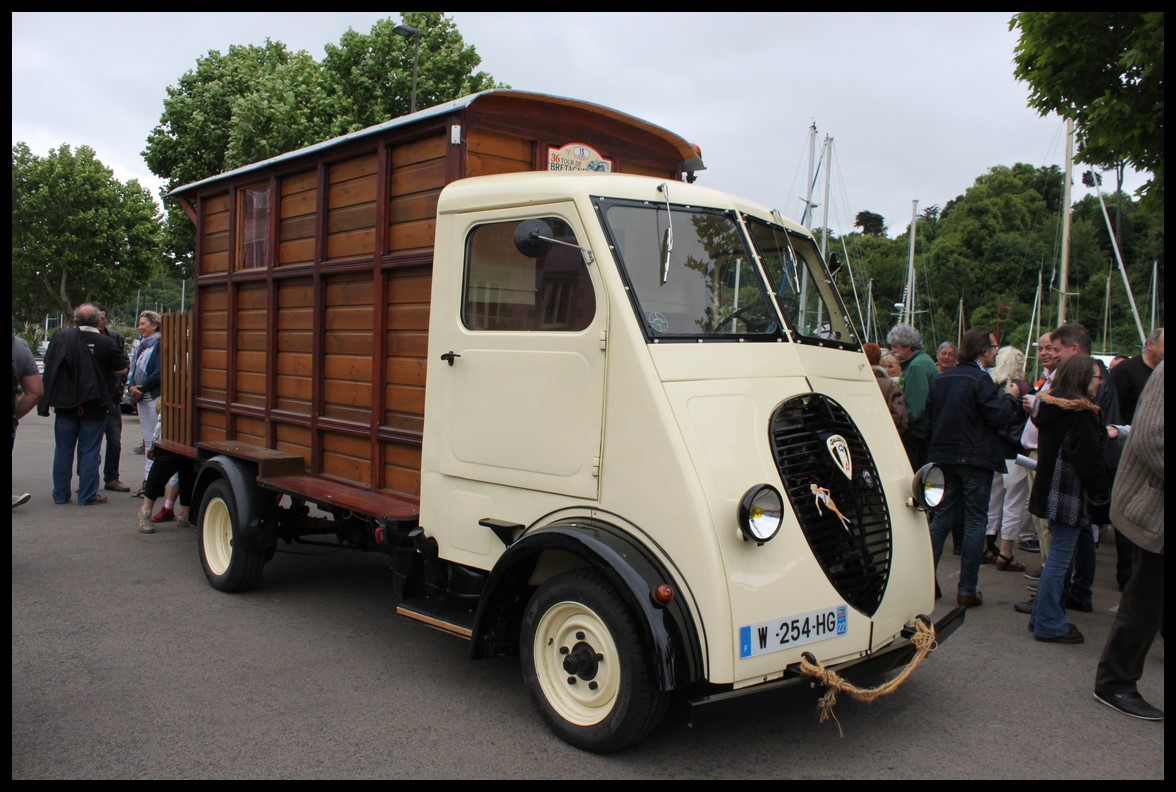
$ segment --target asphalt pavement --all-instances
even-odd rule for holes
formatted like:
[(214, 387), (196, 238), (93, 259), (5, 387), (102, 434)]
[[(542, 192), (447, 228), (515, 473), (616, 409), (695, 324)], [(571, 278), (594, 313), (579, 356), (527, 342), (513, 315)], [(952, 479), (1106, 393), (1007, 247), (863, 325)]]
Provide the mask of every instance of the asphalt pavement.
[[(1012, 605), (1028, 596), (1023, 574), (981, 567), (984, 604), (891, 695), (868, 704), (841, 697), (832, 720), (822, 724), (809, 696), (764, 713), (753, 707), (690, 727), (672, 715), (646, 742), (613, 756), (596, 756), (568, 747), (547, 730), (527, 697), (516, 657), (469, 661), (465, 642), (395, 616), (389, 567), (382, 556), (310, 546), (280, 548), (255, 591), (231, 596), (213, 590), (203, 578), (194, 531), (165, 523), (156, 534), (138, 534), (134, 518), (141, 501), (116, 492), (104, 506), (54, 505), (50, 496), (53, 421), (32, 414), (21, 422), (12, 456), (12, 490), (33, 496), (12, 514), (12, 779), (1011, 779), (1164, 779), (1164, 724), (1130, 719), (1092, 700), (1093, 674), (1116, 607), (1113, 542), (1099, 546), (1094, 612), (1070, 614), (1087, 639), (1081, 646), (1036, 643)], [(1139, 689), (1152, 704), (1164, 709), (1164, 639), (1156, 639)], [(136, 419), (124, 419), (122, 480), (135, 487), (142, 478), (143, 457), (130, 453), (140, 436)], [(948, 555), (939, 573), (946, 596), (933, 618), (947, 612), (958, 574), (958, 557)], [(1040, 557), (1018, 554), (1032, 568)]]

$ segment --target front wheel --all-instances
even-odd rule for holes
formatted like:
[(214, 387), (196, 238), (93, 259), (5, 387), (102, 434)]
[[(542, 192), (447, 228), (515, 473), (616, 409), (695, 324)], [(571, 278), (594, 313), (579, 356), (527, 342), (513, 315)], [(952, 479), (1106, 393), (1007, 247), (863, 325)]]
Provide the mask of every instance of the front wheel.
[(661, 722), (669, 701), (669, 693), (661, 690), (651, 675), (643, 645), (631, 613), (615, 590), (595, 570), (577, 569), (547, 581), (534, 594), (525, 610), (520, 639), (521, 664), (525, 681), (540, 712), (560, 739), (582, 749), (599, 753), (613, 752), (642, 740)]
[(259, 549), (246, 549), (241, 546), (240, 518), (231, 485), (226, 480), (217, 480), (208, 487), (202, 500), (199, 515), (199, 549), (202, 566), (209, 583), (219, 591), (238, 592), (254, 588), (259, 581), (266, 558), (266, 551)]

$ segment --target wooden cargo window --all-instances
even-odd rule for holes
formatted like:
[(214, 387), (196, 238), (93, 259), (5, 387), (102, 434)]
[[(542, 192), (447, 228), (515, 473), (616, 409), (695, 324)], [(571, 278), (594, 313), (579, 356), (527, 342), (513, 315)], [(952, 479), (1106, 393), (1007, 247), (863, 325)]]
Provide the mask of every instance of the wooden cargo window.
[(270, 246), (270, 220), (272, 209), (272, 197), (270, 185), (256, 185), (238, 190), (238, 243), (236, 269), (260, 268), (268, 266)]
[[(589, 273), (579, 249), (557, 244), (541, 257), (533, 258), (525, 256), (514, 247), (514, 235), (518, 221), (481, 225), (472, 231), (467, 241), (462, 320), (470, 330), (503, 331), (579, 331), (589, 327), (595, 314), (595, 295)], [(578, 245), (574, 232), (566, 222), (556, 217), (542, 218), (551, 227), (554, 238), (572, 245)]]

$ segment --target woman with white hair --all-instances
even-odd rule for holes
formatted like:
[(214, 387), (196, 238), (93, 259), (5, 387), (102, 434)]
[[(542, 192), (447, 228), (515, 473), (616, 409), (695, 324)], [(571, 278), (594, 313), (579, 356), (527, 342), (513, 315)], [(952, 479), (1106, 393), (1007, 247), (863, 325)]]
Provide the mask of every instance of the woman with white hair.
[[(1023, 526), (1030, 518), (1028, 510), (1029, 492), (1028, 469), (1015, 463), (1017, 456), (1026, 453), (1019, 441), (1028, 415), (1021, 409), (1017, 413), (1007, 429), (999, 433), (1006, 469), (1005, 473), (995, 472), (990, 497), (987, 530), (987, 560), (996, 564), (998, 571), (1025, 571), (1025, 566), (1014, 558), (1013, 549)], [(1013, 346), (1004, 346), (998, 351), (995, 364), (989, 374), (998, 387), (1010, 382), (1016, 383), (1021, 393), (1028, 393), (1030, 389), (1024, 379), (1026, 358), (1023, 352)]]
[(160, 340), (161, 317), (156, 311), (146, 310), (140, 314), (138, 324), (141, 340), (134, 350), (128, 375), (129, 390), (136, 405), (143, 436), (146, 461), (143, 484), (135, 495), (141, 498), (152, 464), (151, 450), (154, 442), (154, 433), (157, 416), (156, 401), (161, 395), (161, 360), (159, 344)]

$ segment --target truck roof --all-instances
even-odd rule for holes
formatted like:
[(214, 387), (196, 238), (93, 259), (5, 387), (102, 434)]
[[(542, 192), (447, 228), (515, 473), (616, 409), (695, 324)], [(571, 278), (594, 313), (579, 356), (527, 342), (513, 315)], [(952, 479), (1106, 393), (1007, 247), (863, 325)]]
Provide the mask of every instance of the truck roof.
[(174, 197), (226, 179), (231, 179), (250, 172), (265, 169), (277, 164), (312, 156), (324, 150), (354, 142), (369, 137), (379, 135), (398, 128), (436, 119), (447, 114), (503, 100), (524, 100), (548, 104), (557, 104), (616, 119), (655, 135), (670, 143), (681, 155), (684, 171), (702, 171), (705, 166), (696, 147), (680, 136), (664, 128), (639, 118), (602, 105), (570, 98), (532, 92), (503, 89), (495, 89), (472, 94), (353, 132), (180, 186), (167, 193)]
[[(584, 195), (661, 202), (666, 200), (665, 195), (657, 191), (658, 184), (667, 183), (666, 179), (648, 176), (614, 173), (531, 171), (473, 177), (452, 181), (442, 192), (438, 207), (438, 214), (458, 212), (471, 208), (485, 209), (489, 205), (505, 207), (565, 200), (571, 196)], [(670, 204), (683, 204), (735, 210), (767, 218), (775, 218), (789, 230), (806, 235), (811, 233), (804, 227), (761, 204), (710, 187), (678, 181), (668, 181)]]

